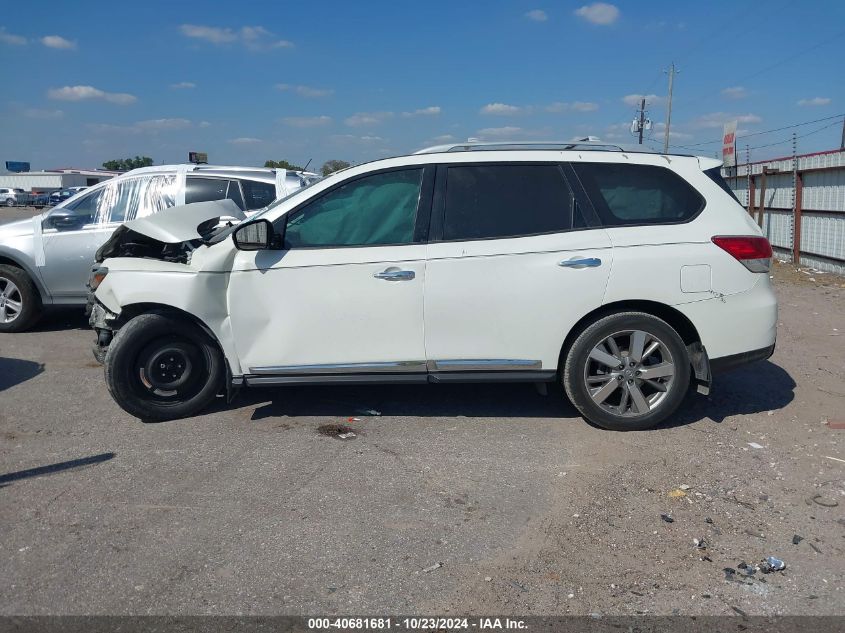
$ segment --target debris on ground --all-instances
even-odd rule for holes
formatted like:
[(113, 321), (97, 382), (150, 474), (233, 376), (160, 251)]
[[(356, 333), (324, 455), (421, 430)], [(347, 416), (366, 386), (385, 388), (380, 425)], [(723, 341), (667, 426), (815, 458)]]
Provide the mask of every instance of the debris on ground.
[(765, 574), (771, 573), (777, 571), (781, 571), (786, 568), (786, 564), (784, 561), (773, 556), (769, 556), (759, 565), (759, 569)]
[(685, 491), (689, 490), (692, 487), (686, 484), (682, 484), (678, 486), (678, 489)]
[(705, 540), (703, 539), (693, 538), (693, 542), (696, 547), (697, 548), (702, 550), (707, 548), (707, 544)]
[(675, 521), (674, 520), (671, 515), (665, 514), (661, 514), (661, 518), (664, 522), (668, 523), (672, 523)]
[(803, 539), (804, 538), (799, 535), (795, 534), (792, 538), (792, 544), (795, 545), (799, 544)]
[(347, 420), (349, 422), (356, 422), (361, 421), (361, 419), (357, 417), (348, 417)]
[(705, 517), (704, 521), (708, 524), (713, 524), (713, 520), (712, 518), (708, 516), (709, 517)]
[(808, 499), (807, 503), (809, 506), (811, 502), (823, 507), (827, 507), (830, 508), (838, 506), (838, 502), (834, 499), (828, 498), (819, 493), (817, 493)]
[(357, 412), (357, 413), (366, 415), (375, 416), (380, 416), (382, 412), (372, 409), (360, 409), (355, 411)]
[(831, 460), (845, 463), (845, 460), (838, 458), (829, 456), (825, 456), (826, 459), (830, 459)]
[(679, 488), (669, 492), (668, 495), (671, 498), (681, 498), (686, 496), (686, 493), (682, 490)]
[(343, 440), (352, 439), (356, 437), (356, 433), (348, 426), (336, 424), (325, 424), (327, 425), (322, 425), (317, 428), (317, 432), (321, 435), (329, 437), (332, 437)]
[(444, 563), (440, 562), (438, 562), (422, 570), (423, 573), (429, 573), (434, 571), (442, 567)]
[(492, 581), (492, 577), (488, 576), (487, 576), (484, 578), (485, 582), (490, 582)]
[(754, 449), (760, 449), (764, 448), (763, 446), (755, 442), (748, 442), (748, 446), (749, 446)]

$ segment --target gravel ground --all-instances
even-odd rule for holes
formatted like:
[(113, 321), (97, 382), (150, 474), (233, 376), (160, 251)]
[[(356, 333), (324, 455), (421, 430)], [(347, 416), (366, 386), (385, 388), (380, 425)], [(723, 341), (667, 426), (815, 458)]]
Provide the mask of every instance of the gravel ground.
[[(544, 398), (530, 385), (458, 385), (294, 388), (251, 391), (194, 419), (145, 425), (126, 415), (111, 401), (90, 351), (92, 335), (79, 312), (55, 312), (31, 332), (0, 338), (0, 614), (362, 614), (431, 613), (566, 614), (845, 614), (845, 449), (837, 422), (845, 422), (845, 279), (775, 267), (781, 311), (778, 345), (774, 358), (717, 378), (712, 397), (692, 396), (670, 423), (649, 432), (612, 433), (585, 424), (556, 389)], [(758, 563), (769, 555), (785, 560), (785, 571), (746, 577), (738, 565)], [(325, 425), (347, 425), (356, 437), (338, 439)]]

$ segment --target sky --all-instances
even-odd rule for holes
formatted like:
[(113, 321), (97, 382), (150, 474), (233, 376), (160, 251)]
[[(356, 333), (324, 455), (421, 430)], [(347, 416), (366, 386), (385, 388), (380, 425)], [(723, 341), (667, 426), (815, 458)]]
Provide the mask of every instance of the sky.
[(568, 140), (589, 135), (614, 143), (636, 143), (629, 129), (642, 94), (653, 126), (646, 136), (647, 146), (662, 148), (665, 127), (668, 66), (676, 65), (670, 143), (673, 151), (713, 156), (719, 151), (723, 123), (737, 119), (741, 163), (748, 144), (752, 160), (791, 155), (791, 134), (798, 134), (798, 153), (839, 148), (845, 105), (845, 1), (806, 1), (798, 7), (793, 0), (682, 2), (664, 0), (603, 2), (522, 0), (380, 0), (303, 2), (113, 2), (40, 0), (5, 4), (0, 16), (0, 160), (30, 161), (34, 170), (61, 167), (93, 168), (110, 159), (146, 154), (157, 163), (186, 162), (188, 151), (205, 151), (215, 164), (262, 165), (268, 159), (318, 166), (330, 158), (358, 162), (407, 153), (431, 145), (468, 140)]

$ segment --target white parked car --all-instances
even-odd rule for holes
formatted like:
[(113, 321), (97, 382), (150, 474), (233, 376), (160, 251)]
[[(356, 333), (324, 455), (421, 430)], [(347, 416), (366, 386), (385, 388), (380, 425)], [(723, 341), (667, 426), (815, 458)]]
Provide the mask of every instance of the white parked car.
[[(165, 212), (126, 229), (103, 248), (105, 260), (92, 276), (92, 325), (96, 330), (108, 388), (120, 407), (142, 419), (161, 420), (197, 414), (218, 394), (245, 386), (318, 384), (512, 381), (561, 382), (572, 402), (586, 419), (611, 430), (651, 428), (674, 413), (692, 388), (708, 394), (712, 373), (772, 355), (776, 336), (777, 307), (769, 276), (772, 248), (720, 177), (718, 161), (701, 157), (642, 153), (589, 144), (465, 144), (432, 148), (412, 155), (376, 161), (339, 172), (277, 203), (250, 220), (201, 240), (196, 225), (221, 213), (214, 203)], [(145, 256), (132, 256), (139, 240), (152, 245)]]

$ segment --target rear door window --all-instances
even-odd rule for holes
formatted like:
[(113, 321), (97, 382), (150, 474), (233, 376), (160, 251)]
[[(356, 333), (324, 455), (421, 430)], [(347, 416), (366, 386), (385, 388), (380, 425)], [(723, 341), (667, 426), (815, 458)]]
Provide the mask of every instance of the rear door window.
[(238, 181), (221, 178), (187, 177), (186, 184), (185, 204), (200, 202), (228, 199), (232, 199), (241, 210), (245, 210), (245, 201)]
[(702, 210), (704, 203), (702, 196), (682, 178), (670, 170), (658, 166), (611, 163), (571, 163), (591, 200), (602, 223), (606, 226), (653, 224), (668, 224), (684, 222), (693, 218)]
[(269, 183), (243, 179), (240, 181), (243, 192), (245, 205), (247, 210), (255, 210), (260, 209), (272, 203), (277, 197), (275, 183)]
[(571, 193), (559, 165), (519, 164), (461, 165), (447, 167), (443, 236), (444, 240), (473, 240), (511, 237), (568, 231), (573, 228), (573, 213), (575, 207)]

